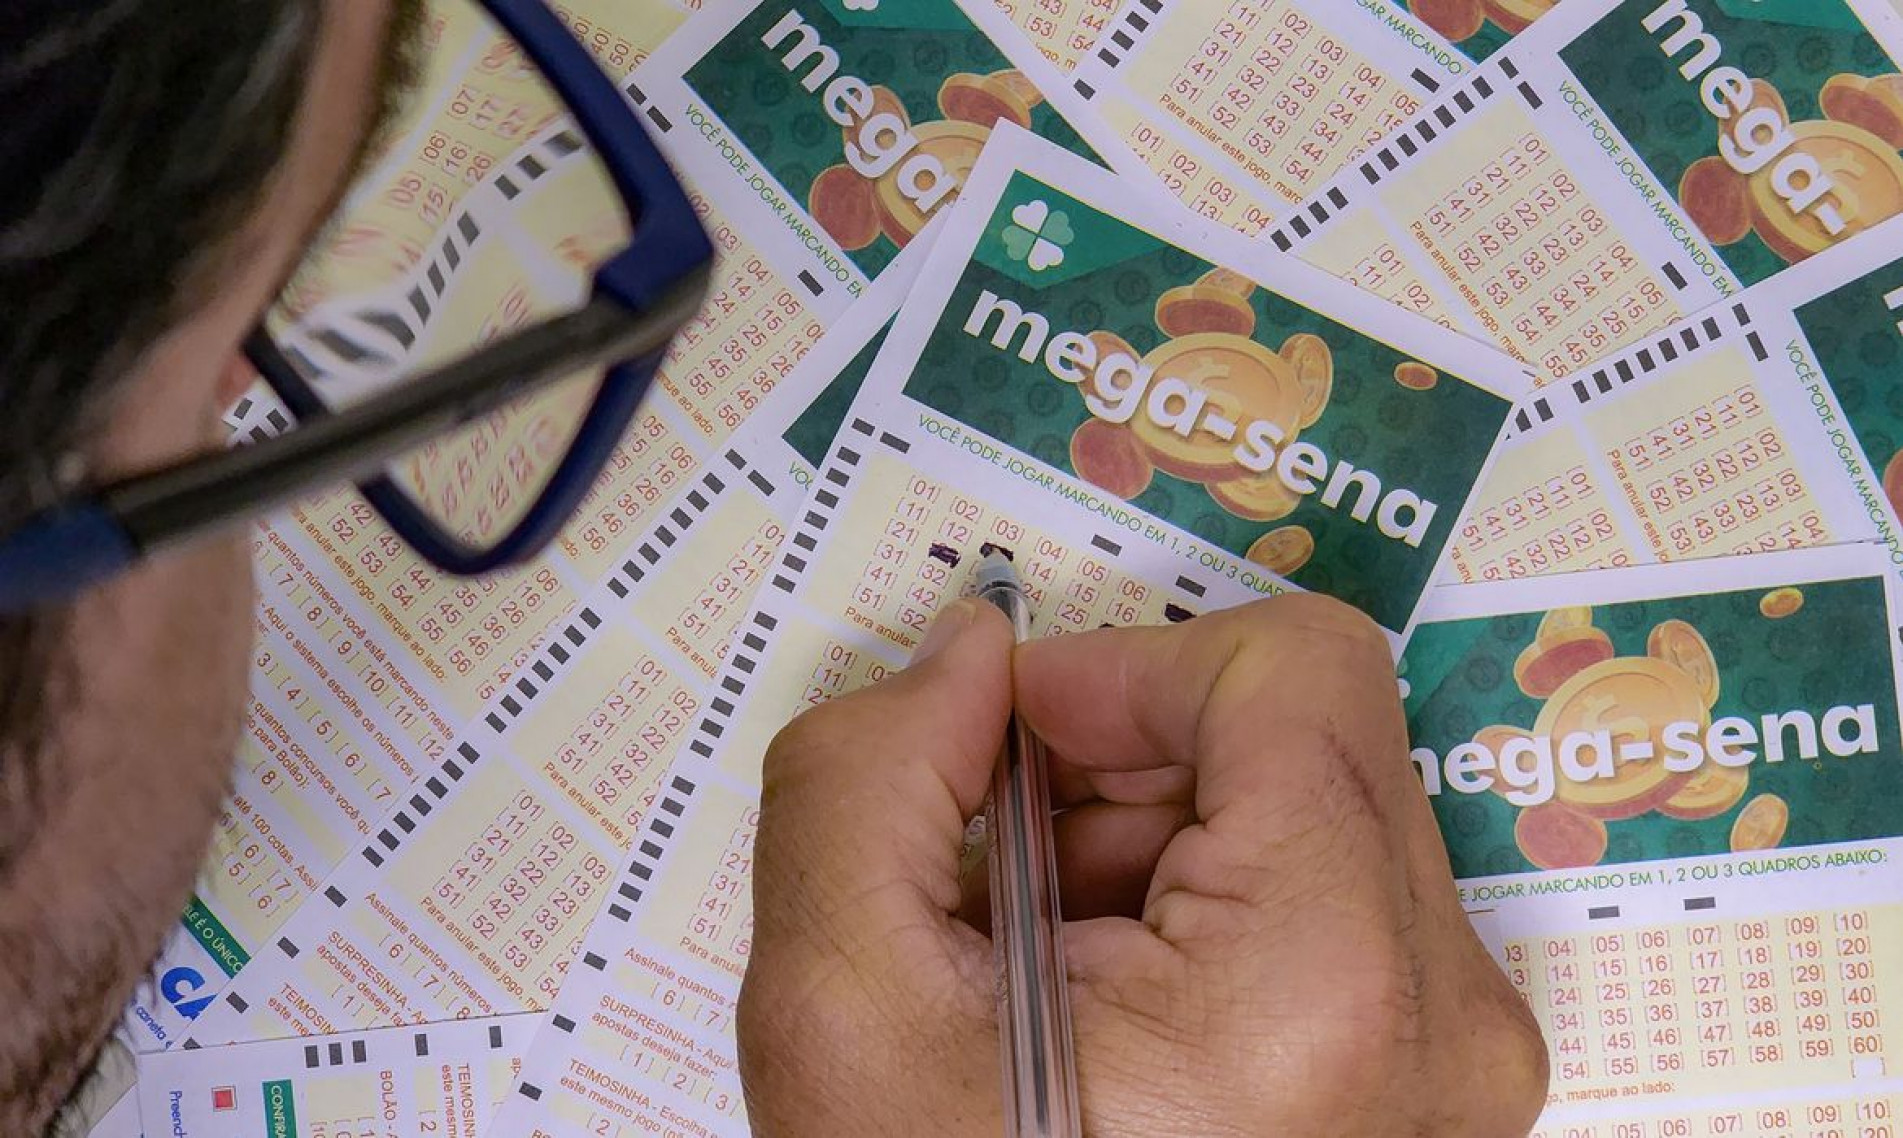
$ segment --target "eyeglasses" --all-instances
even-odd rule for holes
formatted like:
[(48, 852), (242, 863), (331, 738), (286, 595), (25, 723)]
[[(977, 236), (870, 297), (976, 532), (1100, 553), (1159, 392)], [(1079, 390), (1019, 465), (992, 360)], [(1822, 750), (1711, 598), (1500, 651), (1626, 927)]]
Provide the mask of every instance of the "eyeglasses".
[[(428, 30), (433, 49), (420, 106), (348, 201), (343, 216), (246, 344), (246, 354), (297, 422), (278, 436), (77, 492), (0, 534), (0, 611), (17, 611), (71, 597), (152, 553), (351, 480), (396, 533), (441, 570), (465, 576), (520, 563), (541, 553), (589, 491), (620, 442), (675, 334), (696, 315), (706, 295), (714, 251), (687, 195), (600, 63), (541, 0), (467, 0), (433, 6)], [(622, 62), (609, 36), (608, 63)]]

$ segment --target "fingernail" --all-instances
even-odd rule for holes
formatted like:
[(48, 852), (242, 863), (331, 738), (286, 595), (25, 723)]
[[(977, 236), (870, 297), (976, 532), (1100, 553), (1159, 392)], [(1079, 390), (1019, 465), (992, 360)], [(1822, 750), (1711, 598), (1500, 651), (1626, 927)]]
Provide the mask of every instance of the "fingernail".
[(943, 649), (963, 631), (972, 621), (975, 602), (968, 598), (958, 601), (940, 613), (913, 654), (911, 663), (916, 664), (925, 661)]

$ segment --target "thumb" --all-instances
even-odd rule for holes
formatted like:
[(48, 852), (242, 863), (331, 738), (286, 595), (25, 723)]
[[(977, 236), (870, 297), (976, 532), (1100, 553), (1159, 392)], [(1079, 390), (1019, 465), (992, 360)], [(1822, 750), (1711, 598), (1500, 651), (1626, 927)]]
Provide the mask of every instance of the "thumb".
[(836, 943), (880, 939), (895, 929), (916, 927), (928, 913), (951, 914), (959, 907), (959, 857), (966, 824), (982, 803), (1010, 713), (1012, 632), (1000, 613), (984, 603), (966, 598), (944, 610), (913, 664), (895, 677), (806, 712), (779, 733), (765, 756), (754, 893), (757, 945), (783, 934), (809, 939), (819, 932)]
[(965, 824), (982, 800), (1009, 715), (1011, 638), (1008, 624), (991, 606), (966, 600), (948, 607), (910, 667), (888, 680), (809, 711), (783, 729), (767, 751), (755, 852), (754, 938), (734, 1024), (749, 1121), (756, 1134), (903, 1134), (930, 1119), (932, 1133), (972, 1135), (1001, 1132), (990, 943), (951, 916), (959, 901), (958, 864)]

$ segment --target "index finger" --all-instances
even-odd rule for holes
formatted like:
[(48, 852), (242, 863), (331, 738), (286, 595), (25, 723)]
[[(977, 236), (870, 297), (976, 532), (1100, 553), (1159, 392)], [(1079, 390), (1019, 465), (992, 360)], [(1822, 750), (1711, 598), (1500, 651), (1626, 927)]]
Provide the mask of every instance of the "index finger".
[[(1218, 725), (1206, 721), (1209, 710), (1240, 711), (1227, 702), (1337, 686), (1349, 680), (1345, 696), (1350, 703), (1390, 703), (1393, 663), (1387, 640), (1370, 619), (1342, 604), (1314, 595), (1291, 595), (1205, 615), (1183, 625), (1118, 629), (1032, 641), (1018, 647), (1013, 662), (1017, 708), (1047, 744), (1081, 772), (1136, 772), (1175, 766), (1203, 767), (1224, 761), (1216, 755), (1198, 756), (1202, 732)], [(1221, 709), (1211, 707), (1218, 694), (1226, 701)]]
[[(1120, 630), (1040, 641), (1020, 647), (1013, 661), (1017, 707), (1042, 738), (1074, 767), (1104, 771), (1139, 771), (1179, 765), (1195, 770), (1194, 812), (1217, 846), (1206, 851), (1233, 870), (1214, 873), (1227, 891), (1271, 863), (1316, 856), (1290, 837), (1324, 829), (1336, 841), (1363, 840), (1434, 860), (1439, 843), (1410, 765), (1389, 642), (1371, 620), (1336, 601), (1298, 594), (1206, 615), (1182, 626)], [(1307, 879), (1327, 866), (1301, 866)]]

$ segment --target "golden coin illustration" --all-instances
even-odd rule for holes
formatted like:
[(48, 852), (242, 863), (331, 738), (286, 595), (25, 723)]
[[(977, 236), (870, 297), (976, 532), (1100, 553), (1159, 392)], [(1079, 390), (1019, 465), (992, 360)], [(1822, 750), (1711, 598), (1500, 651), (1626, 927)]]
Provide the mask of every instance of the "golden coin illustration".
[(1826, 119), (1865, 129), (1893, 148), (1903, 148), (1903, 101), (1890, 89), (1860, 75), (1839, 73), (1826, 83), (1818, 97)]
[(1893, 455), (1886, 466), (1882, 478), (1885, 495), (1895, 513), (1903, 518), (1903, 450)]
[(1749, 787), (1750, 777), (1748, 769), (1727, 767), (1708, 761), (1692, 773), (1692, 777), (1670, 798), (1658, 807), (1660, 813), (1673, 818), (1688, 821), (1706, 820), (1727, 812), (1741, 800)]
[(879, 211), (872, 183), (843, 163), (823, 170), (815, 179), (809, 191), (808, 208), (815, 221), (847, 252), (862, 249), (877, 239), (881, 232)]
[(1744, 111), (1739, 112), (1740, 116), (1756, 109), (1767, 108), (1775, 109), (1780, 120), (1789, 123), (1790, 117), (1787, 104), (1779, 90), (1767, 80), (1755, 77), (1752, 81), (1753, 98)]
[[(964, 184), (989, 135), (989, 130), (964, 122), (941, 121), (925, 123), (913, 129), (913, 133), (918, 142), (916, 153), (933, 156), (944, 167), (946, 177), (959, 185)], [(899, 164), (875, 183), (883, 231), (896, 244), (903, 247), (921, 230), (929, 219), (899, 187), (899, 171), (908, 164)], [(954, 200), (956, 195), (949, 193), (940, 204), (940, 208)]]
[(1903, 117), (1903, 73), (1887, 73), (1870, 77), (1866, 81), (1866, 91), (1894, 108), (1899, 117)]
[(1273, 530), (1254, 541), (1246, 556), (1248, 560), (1284, 577), (1291, 576), (1305, 566), (1315, 552), (1315, 543), (1312, 534), (1302, 526), (1290, 525)]
[(1788, 804), (1778, 795), (1766, 793), (1758, 795), (1748, 802), (1733, 824), (1730, 836), (1730, 848), (1735, 852), (1773, 849), (1780, 845), (1787, 831), (1790, 815)]
[(997, 78), (966, 73), (949, 75), (938, 92), (937, 102), (946, 119), (970, 123), (989, 130), (1002, 118), (1028, 130), (1032, 124), (1031, 106), (1027, 105), (1012, 86)]
[(1602, 757), (1595, 746), (1580, 752), (1579, 762), (1608, 762), (1613, 775), (1577, 782), (1561, 777), (1555, 798), (1602, 820), (1613, 821), (1644, 815), (1672, 797), (1690, 780), (1689, 772), (1674, 772), (1665, 767), (1664, 731), (1673, 724), (1689, 724), (1701, 735), (1709, 725), (1709, 710), (1697, 685), (1680, 668), (1649, 657), (1622, 657), (1598, 663), (1574, 675), (1545, 702), (1532, 734), (1552, 740), (1557, 752), (1576, 733), (1592, 736), (1602, 733), (1610, 739), (1611, 753)]
[(1543, 639), (1567, 630), (1593, 627), (1593, 609), (1589, 606), (1569, 606), (1550, 610), (1542, 618), (1536, 630), (1536, 639)]
[(1773, 591), (1765, 595), (1759, 602), (1759, 608), (1762, 615), (1770, 619), (1783, 619), (1793, 615), (1801, 609), (1805, 599), (1802, 591), (1794, 587), (1785, 587)]
[[(1302, 409), (1302, 392), (1292, 370), (1282, 357), (1251, 340), (1219, 332), (1172, 339), (1148, 353), (1141, 362), (1154, 370), (1151, 394), (1168, 379), (1177, 379), (1206, 400), (1206, 407), (1187, 437), (1154, 421), (1149, 398), (1130, 423), (1157, 468), (1191, 482), (1229, 481), (1249, 474), (1235, 459), (1235, 450), (1249, 424), (1264, 420), (1277, 425), (1286, 442), (1294, 440)], [(1184, 407), (1172, 405), (1161, 408), (1166, 412), (1182, 411)]]
[(1092, 417), (1078, 427), (1071, 440), (1070, 453), (1073, 468), (1079, 476), (1111, 494), (1124, 499), (1133, 499), (1149, 487), (1155, 469), (1128, 427)]
[(1251, 279), (1232, 270), (1216, 267), (1203, 274), (1196, 283), (1202, 286), (1228, 292), (1245, 301), (1252, 297), (1257, 287)]
[(1791, 129), (1798, 140), (1794, 148), (1813, 158), (1830, 178), (1834, 187), (1823, 201), (1833, 205), (1842, 223), (1841, 231), (1832, 235), (1814, 210), (1796, 215), (1774, 185), (1775, 163), (1751, 178), (1749, 183), (1754, 225), (1761, 239), (1785, 260), (1795, 264), (1879, 224), (1903, 210), (1903, 158), (1883, 140), (1861, 128), (1837, 122), (1813, 121), (1794, 124)]
[(1485, 0), (1484, 6), (1488, 17), (1508, 33), (1516, 35), (1523, 31), (1551, 9), (1558, 0)]
[(1302, 497), (1284, 483), (1274, 472), (1262, 475), (1252, 475), (1228, 481), (1208, 483), (1206, 487), (1211, 497), (1229, 513), (1245, 520), (1260, 522), (1277, 521), (1291, 514), (1300, 504)]
[(1680, 182), (1679, 201), (1688, 217), (1714, 245), (1729, 245), (1741, 240), (1751, 232), (1753, 223), (1749, 178), (1731, 167), (1722, 157), (1714, 155), (1700, 159), (1688, 168)]
[(1514, 828), (1516, 845), (1528, 861), (1542, 869), (1551, 870), (1582, 868), (1598, 864), (1604, 858), (1609, 838), (1605, 823), (1601, 820), (1558, 801), (1550, 801), (1520, 810)]
[(1394, 371), (1394, 379), (1400, 385), (1411, 390), (1422, 391), (1432, 390), (1438, 384), (1439, 374), (1435, 369), (1423, 363), (1410, 360), (1397, 365)]
[(1538, 699), (1548, 698), (1569, 679), (1580, 671), (1613, 658), (1615, 649), (1607, 634), (1596, 628), (1587, 626), (1561, 630), (1549, 636), (1540, 636), (1519, 655), (1514, 667), (1514, 676), (1519, 687), (1528, 696)]
[(1096, 364), (1087, 370), (1087, 376), (1079, 386), (1085, 395), (1093, 395), (1102, 400), (1115, 401), (1115, 395), (1097, 383), (1097, 375), (1105, 361), (1116, 355), (1123, 355), (1133, 362), (1142, 359), (1141, 354), (1126, 340), (1117, 334), (1107, 330), (1098, 330), (1089, 334), (1087, 338), (1096, 350)]
[(1159, 298), (1155, 310), (1155, 320), (1158, 328), (1166, 335), (1174, 338), (1204, 333), (1226, 333), (1247, 338), (1253, 331), (1256, 321), (1255, 310), (1232, 290), (1205, 285), (1193, 284), (1170, 289)]
[(1298, 333), (1288, 338), (1279, 352), (1292, 368), (1303, 393), (1303, 411), (1299, 426), (1305, 430), (1318, 422), (1325, 412), (1333, 389), (1334, 369), (1333, 353), (1326, 341), (1319, 336), (1308, 333)]
[(1661, 622), (1648, 635), (1647, 654), (1651, 657), (1677, 667), (1693, 680), (1705, 697), (1707, 706), (1715, 705), (1720, 694), (1721, 682), (1718, 666), (1708, 644), (1695, 627), (1684, 621), (1674, 619)]
[(990, 74), (986, 78), (1009, 89), (1020, 102), (1027, 107), (1034, 108), (1044, 102), (1044, 96), (1035, 83), (1027, 76), (1015, 69), (1005, 69)]
[(1477, 34), (1483, 26), (1485, 15), (1481, 0), (1412, 0), (1411, 9), (1418, 19), (1450, 42), (1459, 43)]

